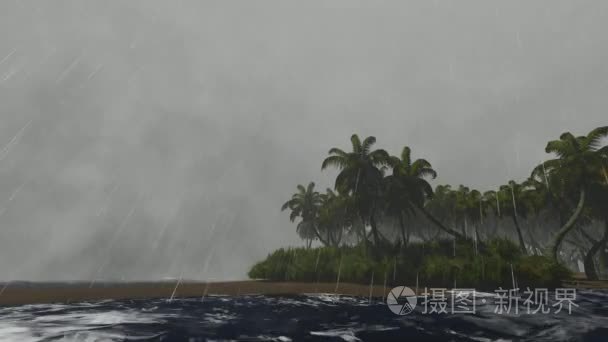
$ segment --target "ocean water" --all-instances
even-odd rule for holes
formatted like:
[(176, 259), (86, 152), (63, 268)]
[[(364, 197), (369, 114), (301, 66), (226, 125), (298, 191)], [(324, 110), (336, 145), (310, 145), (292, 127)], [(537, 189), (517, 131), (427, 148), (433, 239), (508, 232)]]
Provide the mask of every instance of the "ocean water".
[(480, 304), (478, 299), (475, 314), (426, 314), (420, 304), (410, 315), (400, 316), (392, 313), (386, 304), (380, 300), (369, 302), (367, 298), (339, 297), (332, 295), (306, 295), (287, 297), (263, 296), (241, 296), (237, 297), (209, 296), (204, 298), (112, 301), (114, 300), (68, 304), (45, 304), (0, 307), (0, 341), (476, 341), (480, 342), (499, 341), (608, 341), (608, 291), (579, 291), (571, 315), (565, 310), (558, 314), (496, 314), (494, 302)]

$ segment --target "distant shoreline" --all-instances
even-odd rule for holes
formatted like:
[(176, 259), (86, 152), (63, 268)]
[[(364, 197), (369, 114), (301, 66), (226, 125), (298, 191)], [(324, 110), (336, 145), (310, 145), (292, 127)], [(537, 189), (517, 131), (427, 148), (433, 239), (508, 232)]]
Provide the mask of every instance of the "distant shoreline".
[[(128, 283), (102, 283), (96, 284), (92, 287), (84, 283), (17, 283), (13, 286), (9, 283), (0, 296), (0, 305), (13, 305), (94, 301), (113, 299), (114, 300), (171, 298), (172, 294), (176, 298), (201, 298), (205, 295), (226, 295), (230, 296), (247, 295), (279, 295), (322, 294), (336, 294), (348, 296), (370, 297), (370, 286), (366, 285), (346, 283), (340, 283), (336, 289), (336, 283), (277, 282), (257, 280), (246, 280), (244, 281), (205, 282), (183, 282), (176, 288), (177, 281), (144, 282)], [(383, 297), (390, 291), (391, 287), (376, 284), (373, 288), (371, 295), (375, 297)]]
[[(32, 282), (16, 282), (5, 287), (6, 283), (0, 283), (0, 289), (5, 288), (0, 295), (0, 306), (52, 303), (63, 303), (110, 300), (148, 299), (171, 298), (201, 298), (205, 295), (225, 295), (229, 296), (250, 295), (282, 295), (286, 296), (308, 294), (333, 294), (366, 298), (370, 296), (370, 285), (347, 283), (340, 283), (336, 290), (336, 283), (284, 282), (276, 282), (260, 280), (246, 280), (242, 281), (204, 282), (185, 281), (176, 287), (177, 281), (142, 282), (122, 282), (102, 283), (94, 284), (91, 288), (88, 283), (80, 282), (65, 283), (57, 282), (38, 283)], [(608, 281), (592, 282), (581, 280), (564, 281), (564, 287), (575, 287), (579, 289), (608, 289)], [(371, 290), (371, 296), (378, 298), (384, 298), (391, 289), (392, 285), (375, 284)], [(423, 285), (418, 290), (419, 296), (423, 291)], [(413, 291), (416, 286), (408, 285)]]

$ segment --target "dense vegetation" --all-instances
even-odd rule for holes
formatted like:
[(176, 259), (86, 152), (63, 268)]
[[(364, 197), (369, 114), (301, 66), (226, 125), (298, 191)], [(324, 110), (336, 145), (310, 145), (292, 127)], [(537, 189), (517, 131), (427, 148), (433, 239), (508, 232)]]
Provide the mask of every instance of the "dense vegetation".
[(336, 282), (338, 278), (342, 282), (367, 283), (394, 285), (415, 285), (431, 287), (470, 287), (481, 289), (511, 288), (514, 281), (521, 288), (528, 286), (532, 288), (559, 286), (560, 281), (568, 277), (570, 273), (565, 267), (554, 263), (549, 259), (541, 256), (523, 256), (516, 244), (506, 239), (497, 239), (488, 242), (483, 252), (476, 253), (473, 244), (466, 240), (455, 241), (443, 240), (426, 243), (412, 242), (407, 248), (385, 251), (380, 259), (366, 255), (362, 245), (356, 246), (280, 249), (274, 252), (264, 261), (254, 265), (249, 274), (253, 278), (262, 278), (283, 281)]
[[(297, 221), (297, 232), (306, 242), (306, 248), (275, 251), (264, 261), (255, 265), (250, 272), (250, 277), (280, 280), (336, 280), (338, 270), (345, 281), (369, 282), (373, 275), (411, 284), (416, 276), (427, 284), (479, 286), (511, 285), (511, 264), (521, 287), (525, 282), (532, 285), (551, 284), (567, 275), (567, 268), (576, 269), (578, 260), (583, 260), (588, 279), (598, 279), (606, 269), (608, 233), (608, 146), (602, 146), (602, 141), (608, 134), (608, 126), (594, 129), (586, 135), (577, 137), (568, 132), (548, 143), (545, 150), (556, 156), (533, 168), (529, 178), (521, 182), (510, 181), (496, 189), (483, 192), (463, 186), (438, 185), (434, 190), (427, 180), (437, 178), (437, 173), (426, 159), (413, 159), (410, 147), (404, 147), (399, 157), (393, 156), (382, 149), (372, 149), (377, 139), (368, 137), (362, 141), (356, 134), (351, 137), (352, 150), (348, 152), (338, 148), (332, 148), (322, 164), (322, 169), (333, 167), (339, 171), (333, 188), (319, 194), (312, 182), (307, 186), (297, 185), (297, 191), (281, 210), (289, 210), (291, 222)], [(311, 249), (314, 240), (326, 247)]]

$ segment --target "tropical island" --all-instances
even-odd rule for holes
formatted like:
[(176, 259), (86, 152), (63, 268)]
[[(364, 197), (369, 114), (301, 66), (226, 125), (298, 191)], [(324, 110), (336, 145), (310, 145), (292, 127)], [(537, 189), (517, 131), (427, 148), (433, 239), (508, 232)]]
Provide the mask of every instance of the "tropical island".
[(282, 210), (289, 211), (291, 222), (297, 222), (296, 231), (305, 242), (305, 248), (281, 248), (253, 266), (249, 272), (249, 278), (286, 282), (340, 283), (406, 285), (419, 287), (473, 287), (477, 289), (559, 287), (583, 267), (587, 280), (595, 281), (605, 277), (608, 263), (608, 146), (602, 144), (608, 135), (608, 126), (596, 128), (581, 137), (567, 132), (546, 145), (545, 151), (554, 157), (533, 168), (528, 179), (518, 182), (511, 180), (496, 189), (481, 191), (464, 186), (437, 185), (434, 190), (429, 181), (437, 178), (438, 173), (427, 159), (415, 159), (410, 148), (405, 146), (397, 157), (382, 149), (373, 149), (377, 139), (371, 136), (361, 140), (357, 134), (351, 135), (351, 150), (331, 148), (320, 169), (334, 168), (338, 170), (334, 188), (321, 193), (315, 189), (315, 182), (297, 186), (297, 192), (282, 206)]
[[(166, 298), (200, 297), (202, 301), (208, 295), (294, 295), (306, 293), (336, 293), (355, 296), (384, 297), (389, 286), (406, 285), (420, 293), (425, 287), (472, 288), (479, 290), (573, 287), (607, 288), (608, 271), (608, 146), (602, 144), (608, 135), (608, 126), (596, 128), (583, 137), (567, 133), (548, 143), (545, 150), (556, 157), (534, 167), (528, 179), (518, 182), (512, 180), (495, 189), (482, 192), (463, 186), (438, 185), (433, 189), (429, 182), (439, 175), (428, 160), (413, 158), (410, 147), (404, 147), (398, 157), (382, 149), (373, 149), (377, 139), (370, 137), (361, 140), (356, 134), (351, 137), (351, 152), (332, 147), (321, 169), (334, 168), (338, 170), (334, 188), (322, 193), (316, 191), (314, 182), (297, 186), (297, 192), (281, 207), (296, 224), (296, 231), (305, 243), (304, 247), (279, 249), (269, 254), (266, 259), (253, 265), (248, 274), (252, 280), (215, 282), (182, 279), (142, 282), (106, 282), (44, 283), (14, 282), (0, 283), (0, 305), (85, 301), (107, 299)], [(580, 271), (583, 267), (585, 280), (580, 280)]]

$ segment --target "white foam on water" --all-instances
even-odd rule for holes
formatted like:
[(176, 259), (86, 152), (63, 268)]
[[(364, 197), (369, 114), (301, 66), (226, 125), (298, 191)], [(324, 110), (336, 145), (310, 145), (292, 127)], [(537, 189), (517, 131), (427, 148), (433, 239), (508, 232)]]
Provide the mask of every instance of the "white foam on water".
[[(86, 302), (72, 305), (54, 304), (22, 305), (24, 306), (2, 308), (2, 319), (0, 323), (0, 342), (9, 341), (40, 341), (52, 338), (60, 338), (59, 341), (124, 341), (125, 335), (115, 332), (98, 330), (100, 328), (110, 327), (121, 324), (146, 324), (163, 323), (165, 315), (146, 314), (133, 309), (129, 309), (124, 311), (112, 310), (97, 312), (84, 310), (91, 310), (99, 305)], [(129, 339), (150, 338), (155, 336), (140, 336), (129, 334)]]
[(19, 326), (9, 322), (0, 322), (0, 341), (5, 342), (22, 341), (26, 342), (27, 341), (36, 341), (36, 339), (28, 328)]
[(335, 330), (319, 331), (311, 331), (310, 334), (314, 336), (337, 337), (338, 337), (345, 341), (350, 342), (361, 341), (363, 341), (355, 336), (355, 332), (351, 329), (333, 329)]

